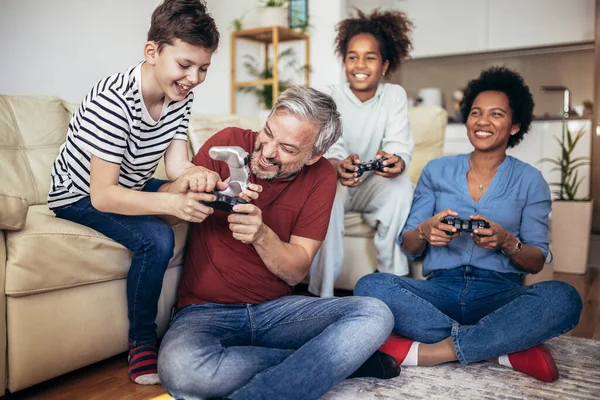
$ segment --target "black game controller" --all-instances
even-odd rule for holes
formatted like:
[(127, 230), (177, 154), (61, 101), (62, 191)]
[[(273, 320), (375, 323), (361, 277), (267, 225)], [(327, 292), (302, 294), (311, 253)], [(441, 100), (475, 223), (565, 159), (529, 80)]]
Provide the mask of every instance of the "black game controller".
[(361, 163), (357, 164), (353, 163), (353, 165), (356, 165), (358, 169), (355, 171), (350, 170), (346, 170), (347, 172), (352, 173), (356, 172), (356, 177), (360, 177), (364, 172), (369, 171), (376, 170), (382, 172), (385, 167), (391, 168), (395, 165), (393, 164), (385, 166), (382, 163), (388, 159), (387, 157), (383, 157), (379, 159), (376, 159)]
[[(487, 221), (479, 219), (461, 219), (457, 217), (447, 217), (441, 220), (442, 223), (455, 227), (457, 230), (457, 232), (467, 232), (471, 233), (476, 229), (487, 228), (491, 227)], [(452, 235), (455, 233), (446, 231), (446, 235)]]
[(215, 191), (215, 192), (210, 193), (216, 196), (216, 200), (212, 202), (207, 202), (205, 201), (201, 202), (210, 207), (228, 212), (232, 212), (233, 207), (238, 204), (247, 204), (248, 202), (242, 198), (236, 197), (232, 197)]

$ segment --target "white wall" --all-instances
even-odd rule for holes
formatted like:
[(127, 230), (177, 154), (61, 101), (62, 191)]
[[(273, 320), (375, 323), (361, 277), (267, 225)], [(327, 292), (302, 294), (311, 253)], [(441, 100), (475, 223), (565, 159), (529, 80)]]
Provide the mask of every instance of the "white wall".
[[(2, 59), (0, 70), (0, 93), (12, 95), (56, 95), (74, 102), (79, 102), (97, 81), (143, 59), (143, 47), (150, 22), (150, 15), (160, 0), (0, 0), (0, 52)], [(244, 14), (246, 27), (257, 26), (258, 17), (256, 9), (257, 0), (208, 0), (207, 4), (221, 32), (221, 44), (212, 61), (207, 80), (195, 90), (194, 112), (207, 113), (228, 113), (230, 105), (230, 23), (235, 18)], [(346, 14), (346, 0), (309, 0), (309, 13), (314, 27), (311, 31), (311, 85), (318, 88), (328, 84), (341, 82), (343, 78), (340, 61), (333, 54), (334, 27)], [(238, 95), (238, 109), (240, 114), (253, 114), (259, 109), (255, 99), (249, 95)], [(238, 49), (238, 55), (250, 50), (260, 56), (260, 48), (242, 44)], [(304, 55), (304, 48), (300, 47), (296, 54)]]
[(0, 52), (2, 59), (0, 70), (0, 93), (12, 95), (56, 95), (75, 102), (79, 102), (97, 81), (109, 75), (122, 70), (142, 59), (143, 47), (150, 21), (150, 15), (157, 4), (156, 0), (0, 0)]

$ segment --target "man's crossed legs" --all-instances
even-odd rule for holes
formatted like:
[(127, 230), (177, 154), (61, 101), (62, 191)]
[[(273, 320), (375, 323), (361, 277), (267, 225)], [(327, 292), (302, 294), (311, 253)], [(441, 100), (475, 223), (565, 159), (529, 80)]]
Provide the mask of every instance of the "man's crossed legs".
[(159, 354), (159, 374), (162, 384), (175, 399), (197, 399), (215, 397), (228, 397), (234, 399), (317, 399), (358, 369), (389, 337), (394, 319), (388, 307), (379, 300), (367, 297), (351, 297), (322, 299), (303, 296), (288, 296), (258, 305), (234, 305), (208, 304), (186, 306), (178, 312), (162, 342)]

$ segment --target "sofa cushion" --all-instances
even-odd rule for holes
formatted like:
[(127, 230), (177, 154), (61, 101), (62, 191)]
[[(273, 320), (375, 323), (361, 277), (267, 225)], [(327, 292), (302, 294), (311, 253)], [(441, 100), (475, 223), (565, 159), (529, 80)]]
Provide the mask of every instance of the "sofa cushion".
[[(46, 205), (30, 206), (25, 227), (19, 231), (8, 231), (6, 235), (7, 256), (6, 275), (6, 295), (16, 297), (105, 281), (126, 278), (131, 261), (131, 252), (119, 244), (90, 228), (65, 220), (56, 218)], [(188, 224), (183, 223), (173, 227), (175, 234), (176, 245), (173, 258), (170, 260), (169, 269), (182, 263)]]
[(70, 115), (58, 97), (42, 97), (8, 96), (0, 95), (0, 181), (5, 192), (26, 198), (30, 205), (46, 204), (50, 183), (50, 173), (53, 163), (64, 140), (67, 132)]
[(345, 236), (358, 237), (364, 237), (371, 238), (375, 236), (375, 232), (364, 220), (361, 213), (349, 212), (344, 213), (344, 220)]
[(11, 230), (17, 230), (22, 228), (25, 224), (29, 205), (26, 199), (19, 196), (16, 196), (0, 193), (0, 229)]
[(423, 168), (430, 161), (435, 158), (441, 157), (443, 153), (443, 147), (447, 122), (447, 113), (445, 109), (434, 106), (420, 106), (408, 108), (408, 117), (411, 125), (411, 129), (414, 139), (415, 148), (408, 172), (411, 181), (416, 185)]

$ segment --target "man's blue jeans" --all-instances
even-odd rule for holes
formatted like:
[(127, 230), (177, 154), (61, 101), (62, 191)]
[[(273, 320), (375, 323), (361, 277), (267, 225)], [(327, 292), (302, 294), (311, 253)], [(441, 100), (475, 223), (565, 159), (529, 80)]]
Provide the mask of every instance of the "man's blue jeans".
[(582, 301), (576, 290), (567, 283), (556, 281), (543, 282), (529, 286), (522, 286), (519, 274), (495, 272), (468, 266), (447, 270), (437, 270), (429, 274), (427, 281), (400, 277), (390, 274), (378, 273), (365, 276), (356, 285), (354, 293), (360, 296), (372, 296), (385, 302), (395, 315), (394, 333), (424, 343), (435, 343), (451, 337), (459, 361), (464, 364), (486, 360), (530, 348), (572, 329), (577, 325), (582, 307)]
[[(87, 226), (105, 235), (133, 252), (132, 261), (127, 278), (128, 317), (130, 322), (129, 333), (129, 342), (134, 346), (155, 344), (157, 338), (155, 321), (157, 314), (157, 304), (161, 293), (163, 278), (174, 249), (174, 233), (170, 226), (155, 216), (130, 216), (100, 212), (93, 207), (90, 197), (86, 197), (71, 205), (54, 210), (56, 216)], [(150, 179), (143, 191), (156, 191), (165, 181)], [(85, 264), (80, 267), (85, 269)]]
[(158, 368), (161, 383), (172, 397), (186, 400), (225, 396), (234, 399), (287, 399), (317, 399), (339, 382), (351, 374), (388, 339), (393, 325), (393, 317), (388, 307), (377, 299), (364, 297), (329, 298), (325, 299), (302, 296), (288, 296), (258, 305), (244, 304), (239, 305), (207, 304), (186, 306), (176, 314), (160, 346)]

